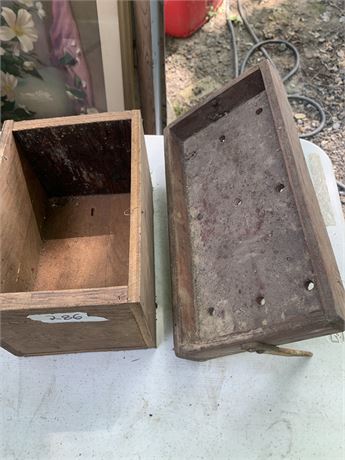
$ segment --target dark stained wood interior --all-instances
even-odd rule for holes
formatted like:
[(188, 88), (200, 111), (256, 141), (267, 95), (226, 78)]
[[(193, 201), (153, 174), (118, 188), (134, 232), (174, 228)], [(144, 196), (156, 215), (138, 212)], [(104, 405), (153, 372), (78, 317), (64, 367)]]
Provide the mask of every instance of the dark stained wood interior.
[(131, 120), (121, 120), (76, 124), (21, 130), (14, 133), (19, 152), (30, 164), (34, 173), (49, 197), (83, 195), (122, 193), (130, 193), (131, 139)]

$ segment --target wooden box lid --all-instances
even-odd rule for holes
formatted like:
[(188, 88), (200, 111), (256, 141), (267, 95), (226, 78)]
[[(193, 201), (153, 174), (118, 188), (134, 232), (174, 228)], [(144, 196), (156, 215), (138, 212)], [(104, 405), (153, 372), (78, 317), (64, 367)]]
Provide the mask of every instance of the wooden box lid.
[(310, 338), (343, 330), (345, 313), (344, 290), (307, 168), (285, 91), (277, 71), (267, 62), (263, 62), (211, 96), (203, 103), (177, 120), (166, 129), (166, 166), (173, 297), (175, 351), (178, 356), (193, 359), (206, 359), (247, 350), (262, 351), (270, 346)]

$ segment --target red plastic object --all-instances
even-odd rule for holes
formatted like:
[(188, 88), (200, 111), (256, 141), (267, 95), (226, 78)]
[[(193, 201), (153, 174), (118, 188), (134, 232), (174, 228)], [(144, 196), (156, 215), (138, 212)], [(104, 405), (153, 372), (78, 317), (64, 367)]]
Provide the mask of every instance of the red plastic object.
[(165, 10), (164, 12), (165, 18), (165, 31), (169, 36), (184, 38), (188, 37), (200, 28), (209, 18), (208, 14), (211, 7), (215, 12), (221, 4), (223, 0), (165, 0), (164, 6)]

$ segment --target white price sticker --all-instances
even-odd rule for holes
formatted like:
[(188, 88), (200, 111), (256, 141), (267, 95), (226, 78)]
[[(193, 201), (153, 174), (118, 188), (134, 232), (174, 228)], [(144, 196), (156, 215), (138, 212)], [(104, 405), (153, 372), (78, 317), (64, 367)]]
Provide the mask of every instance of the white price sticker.
[(68, 312), (64, 313), (60, 313), (40, 314), (29, 315), (26, 317), (34, 321), (39, 321), (44, 323), (55, 324), (62, 323), (89, 322), (93, 322), (108, 321), (108, 319), (103, 317), (95, 316), (88, 316), (88, 314), (84, 312)]

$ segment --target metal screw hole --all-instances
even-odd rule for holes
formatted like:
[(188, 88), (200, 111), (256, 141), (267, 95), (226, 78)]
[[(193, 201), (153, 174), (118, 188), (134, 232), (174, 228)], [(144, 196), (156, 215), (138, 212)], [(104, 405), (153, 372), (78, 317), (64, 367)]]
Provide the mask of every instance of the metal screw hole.
[(313, 290), (315, 286), (315, 285), (314, 281), (310, 280), (307, 280), (305, 283), (305, 288), (309, 291)]
[(280, 193), (285, 189), (285, 185), (281, 183), (276, 186), (276, 191)]
[(235, 201), (235, 206), (240, 206), (242, 202), (243, 201), (239, 198), (238, 197)]
[(262, 296), (258, 296), (256, 300), (257, 304), (261, 306), (264, 306), (266, 302), (264, 297)]

